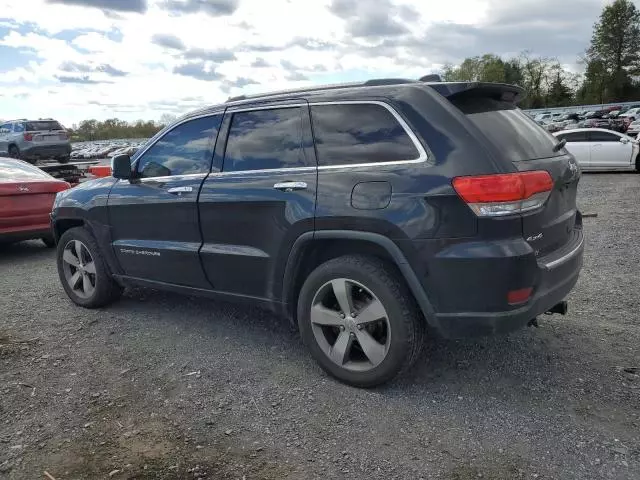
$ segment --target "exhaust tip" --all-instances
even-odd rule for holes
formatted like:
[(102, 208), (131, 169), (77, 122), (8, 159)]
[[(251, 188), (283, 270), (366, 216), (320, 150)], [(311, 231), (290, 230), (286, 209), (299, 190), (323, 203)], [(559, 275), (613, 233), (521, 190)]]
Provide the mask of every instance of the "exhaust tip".
[(545, 313), (549, 315), (554, 314), (566, 315), (568, 312), (568, 302), (566, 301), (561, 301), (554, 306), (549, 310)]

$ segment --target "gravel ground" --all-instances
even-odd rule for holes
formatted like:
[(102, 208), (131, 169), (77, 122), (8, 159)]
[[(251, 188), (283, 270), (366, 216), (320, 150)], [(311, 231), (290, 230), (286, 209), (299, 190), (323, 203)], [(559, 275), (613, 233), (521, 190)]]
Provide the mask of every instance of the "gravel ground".
[(130, 290), (122, 301), (105, 310), (89, 311), (71, 305), (58, 282), (53, 252), (32, 241), (5, 248), (0, 256), (0, 478), (19, 479), (133, 478), (290, 479), (420, 479), (530, 478), (575, 479), (640, 479), (640, 322), (638, 289), (640, 176), (629, 174), (584, 175), (579, 200), (582, 210), (599, 216), (585, 219), (587, 242), (584, 271), (571, 299), (569, 316), (542, 317), (539, 329), (530, 328), (505, 337), (466, 341), (430, 340), (424, 358), (412, 372), (384, 388), (366, 391), (349, 388), (331, 380), (313, 363), (286, 322), (260, 310), (146, 290)]

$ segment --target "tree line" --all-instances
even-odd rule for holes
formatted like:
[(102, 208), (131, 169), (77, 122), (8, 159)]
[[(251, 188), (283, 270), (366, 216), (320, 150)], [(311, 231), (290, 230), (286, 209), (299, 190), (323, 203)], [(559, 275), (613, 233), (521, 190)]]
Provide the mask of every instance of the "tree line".
[(595, 24), (590, 45), (578, 61), (585, 66), (585, 74), (576, 74), (564, 68), (557, 59), (535, 56), (526, 51), (514, 58), (504, 58), (490, 53), (480, 56), (467, 58), (459, 65), (445, 65), (442, 76), (445, 81), (478, 81), (511, 83), (524, 87), (528, 94), (520, 106), (524, 108), (536, 108), (608, 103), (640, 100), (640, 12), (630, 0), (616, 0), (611, 4), (604, 7), (599, 19)]
[(161, 117), (160, 121), (152, 121), (138, 120), (134, 122), (128, 122), (115, 118), (100, 121), (93, 119), (82, 121), (78, 124), (68, 128), (72, 141), (86, 141), (99, 140), (122, 139), (129, 139), (150, 138), (176, 118), (171, 115), (166, 114)]

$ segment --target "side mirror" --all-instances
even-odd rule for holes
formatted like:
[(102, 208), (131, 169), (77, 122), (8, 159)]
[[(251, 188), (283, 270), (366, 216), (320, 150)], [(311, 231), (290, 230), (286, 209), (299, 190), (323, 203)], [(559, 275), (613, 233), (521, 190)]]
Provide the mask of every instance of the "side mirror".
[(119, 179), (128, 180), (132, 178), (131, 160), (130, 156), (126, 154), (117, 155), (112, 158), (112, 177)]
[(620, 140), (621, 143), (625, 144), (629, 143), (629, 140), (627, 138), (621, 137)]

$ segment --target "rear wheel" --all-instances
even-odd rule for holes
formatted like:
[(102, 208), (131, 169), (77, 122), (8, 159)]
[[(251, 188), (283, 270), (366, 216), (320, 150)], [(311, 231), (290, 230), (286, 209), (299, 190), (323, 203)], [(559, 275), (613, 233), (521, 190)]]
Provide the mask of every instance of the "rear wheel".
[(363, 256), (344, 256), (324, 263), (311, 273), (301, 289), (298, 304), (298, 321), (301, 334), (313, 357), (326, 372), (343, 382), (358, 387), (374, 387), (390, 380), (400, 373), (410, 368), (419, 356), (424, 343), (425, 323), (411, 294), (392, 268), (376, 258)]
[(11, 158), (20, 159), (20, 152), (17, 146), (13, 145), (11, 145), (8, 150), (9, 156)]
[(107, 305), (116, 300), (122, 294), (122, 289), (113, 279), (104, 260), (97, 244), (91, 234), (84, 227), (76, 227), (65, 232), (61, 237), (58, 243), (57, 256), (58, 273), (65, 292), (74, 303), (87, 308), (95, 308)]

